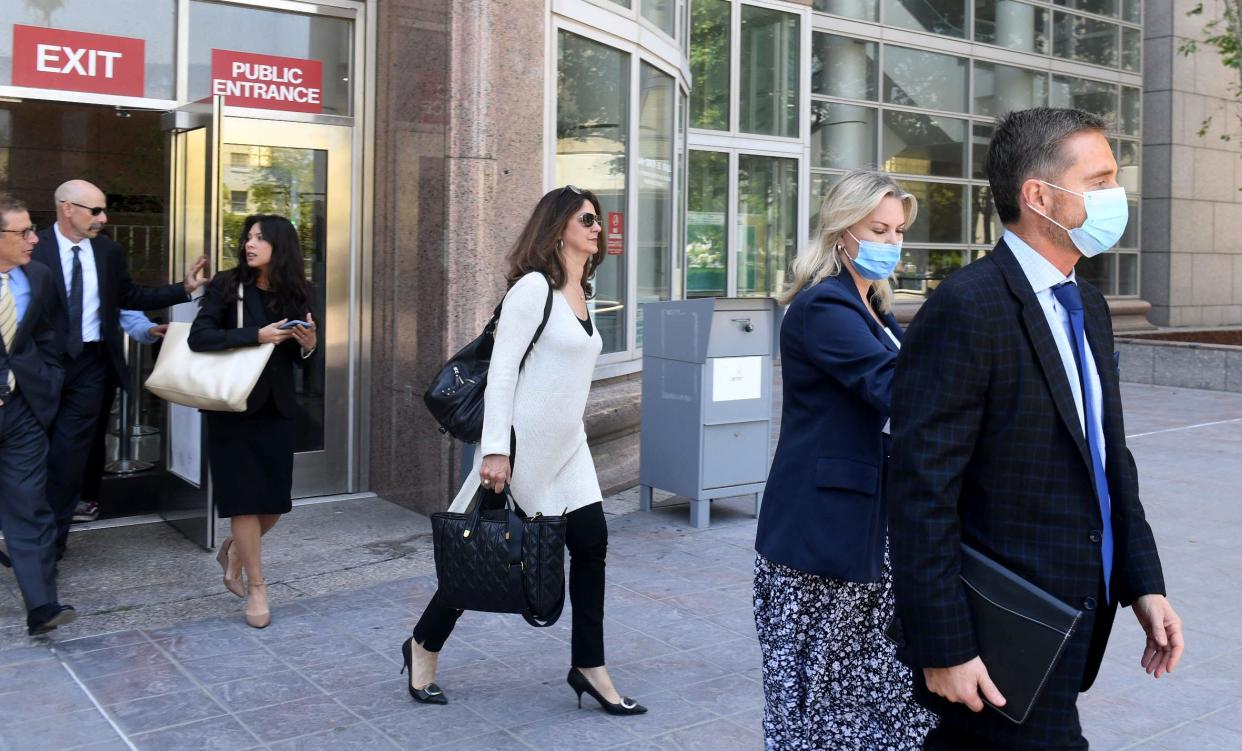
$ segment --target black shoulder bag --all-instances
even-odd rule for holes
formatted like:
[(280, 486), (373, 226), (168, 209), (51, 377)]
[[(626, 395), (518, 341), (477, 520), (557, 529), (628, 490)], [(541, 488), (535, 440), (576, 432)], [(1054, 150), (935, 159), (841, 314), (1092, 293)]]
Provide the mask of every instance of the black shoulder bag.
[[(494, 337), (504, 299), (495, 308), (481, 335), (462, 348), (442, 366), (424, 395), (425, 405), (439, 424), (441, 433), (447, 433), (466, 443), (477, 443), (481, 441), (484, 413), (484, 395), (494, 344)], [(553, 298), (551, 281), (544, 275), (549, 287), (542, 319), (521, 361), (522, 366), (545, 328), (549, 318)]]

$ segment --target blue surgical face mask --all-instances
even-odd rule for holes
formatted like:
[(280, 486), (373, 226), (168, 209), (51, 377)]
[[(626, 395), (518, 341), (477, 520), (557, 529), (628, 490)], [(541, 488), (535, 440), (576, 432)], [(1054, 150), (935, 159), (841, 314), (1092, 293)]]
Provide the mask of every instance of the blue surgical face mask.
[(1036, 209), (1028, 203), (1028, 207), (1068, 233), (1071, 240), (1085, 258), (1091, 258), (1112, 248), (1122, 236), (1128, 223), (1128, 204), (1124, 187), (1094, 190), (1080, 193), (1040, 180), (1048, 186), (1080, 196), (1083, 200), (1087, 216), (1081, 227), (1069, 229)]
[(860, 240), (848, 230), (845, 231), (858, 243), (857, 256), (851, 259), (855, 269), (865, 279), (876, 281), (887, 279), (892, 275), (901, 257), (901, 246), (897, 244), (882, 243), (872, 241)]

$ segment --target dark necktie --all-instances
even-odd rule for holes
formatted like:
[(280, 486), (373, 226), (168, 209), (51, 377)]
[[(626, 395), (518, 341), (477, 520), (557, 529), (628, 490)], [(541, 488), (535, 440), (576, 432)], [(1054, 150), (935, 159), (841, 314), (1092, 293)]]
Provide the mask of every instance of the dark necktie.
[(1106, 474), (1099, 445), (1096, 439), (1096, 426), (1100, 424), (1101, 416), (1096, 413), (1094, 396), (1096, 385), (1088, 376), (1084, 365), (1091, 356), (1085, 337), (1083, 306), (1079, 290), (1074, 282), (1066, 282), (1052, 287), (1055, 298), (1067, 311), (1070, 323), (1074, 354), (1078, 372), (1084, 412), (1085, 435), (1091, 459), (1094, 484), (1103, 525), (1101, 544), (1101, 553), (1106, 599), (1112, 600), (1109, 589), (1113, 560), (1114, 541), (1111, 520), (1111, 505)]
[(83, 348), (82, 329), (83, 307), (83, 273), (80, 258), (81, 248), (76, 245), (71, 248), (73, 254), (70, 286), (68, 298), (69, 330), (66, 345), (66, 354), (72, 358), (79, 356)]

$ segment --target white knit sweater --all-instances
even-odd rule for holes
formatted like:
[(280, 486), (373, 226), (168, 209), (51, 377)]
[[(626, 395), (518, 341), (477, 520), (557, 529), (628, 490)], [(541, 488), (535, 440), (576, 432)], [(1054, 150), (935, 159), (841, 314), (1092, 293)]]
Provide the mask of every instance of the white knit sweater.
[(479, 471), (484, 455), (510, 453), (510, 426), (517, 435), (517, 454), (510, 485), (515, 500), (526, 514), (559, 515), (603, 500), (582, 422), (595, 364), (602, 349), (602, 339), (596, 330), (589, 337), (562, 293), (555, 289), (548, 323), (520, 371), (519, 366), (541, 320), (549, 286), (544, 275), (529, 272), (506, 293), (497, 329), (486, 389), (483, 434), (470, 474), (448, 510), (463, 513), (479, 486)]

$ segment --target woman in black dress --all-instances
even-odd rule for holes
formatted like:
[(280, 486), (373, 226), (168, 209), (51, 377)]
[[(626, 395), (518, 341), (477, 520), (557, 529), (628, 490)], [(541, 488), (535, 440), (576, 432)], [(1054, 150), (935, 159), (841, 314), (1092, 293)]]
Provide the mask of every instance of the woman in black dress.
[[(237, 268), (216, 275), (208, 287), (187, 341), (193, 351), (217, 351), (270, 343), (276, 345), (242, 413), (206, 411), (205, 415), (211, 479), (219, 517), (231, 519), (232, 536), (224, 541), (217, 557), (224, 571), (224, 584), (232, 593), (246, 598), (245, 622), (254, 628), (265, 628), (271, 620), (261, 561), (261, 536), (274, 527), (281, 515), (290, 511), (296, 415), (298, 408), (294, 386), (294, 366), (305, 364), (317, 347), (316, 327), (310, 309), (311, 290), (304, 273), (302, 255), (296, 230), (286, 218), (273, 215), (254, 215), (246, 218), (239, 244)], [(238, 323), (239, 287), (243, 316)], [(281, 328), (290, 321), (297, 322), (291, 328)], [(247, 586), (242, 589), (243, 570)]]

